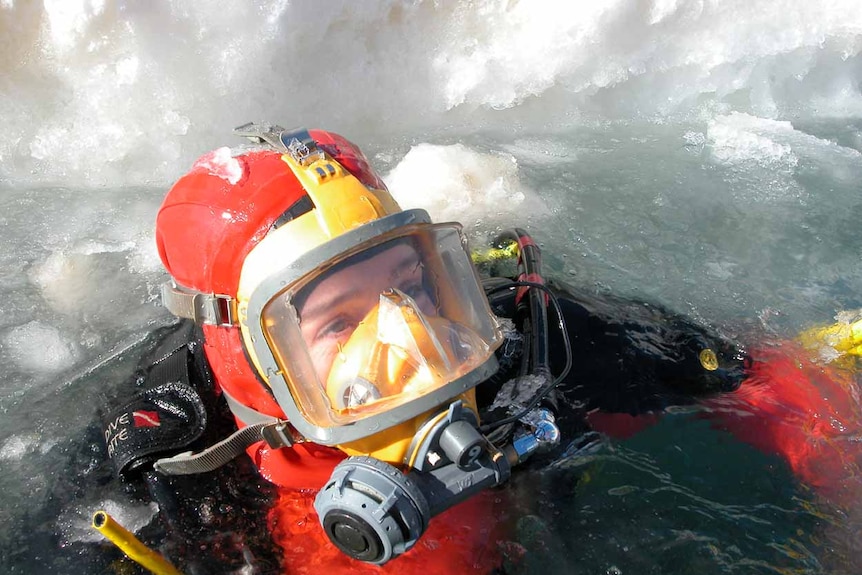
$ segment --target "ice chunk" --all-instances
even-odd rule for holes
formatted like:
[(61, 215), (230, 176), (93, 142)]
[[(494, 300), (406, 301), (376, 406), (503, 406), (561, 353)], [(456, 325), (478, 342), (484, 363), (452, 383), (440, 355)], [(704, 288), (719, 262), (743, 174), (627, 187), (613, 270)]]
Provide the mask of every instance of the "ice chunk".
[(78, 353), (73, 343), (65, 338), (56, 327), (44, 324), (38, 321), (33, 321), (17, 327), (8, 332), (3, 339), (3, 344), (12, 360), (19, 368), (38, 373), (55, 373), (68, 368), (76, 362)]
[(57, 250), (29, 271), (29, 279), (36, 286), (52, 310), (88, 323), (99, 321), (121, 324), (129, 319), (124, 314), (131, 308), (138, 306), (142, 292), (139, 285), (139, 279), (128, 271), (141, 271), (142, 267), (158, 268), (150, 255), (149, 264), (133, 241), (115, 242), (85, 241), (75, 247)]
[(15, 435), (7, 439), (0, 448), (0, 460), (7, 461), (19, 461), (27, 454), (35, 451), (39, 442), (39, 436), (34, 433), (24, 433), (26, 434)]
[(448, 221), (455, 220), (467, 224), (490, 213), (501, 213), (504, 209), (512, 215), (523, 213), (525, 199), (534, 196), (520, 181), (517, 162), (514, 157), (507, 154), (492, 154), (480, 153), (460, 144), (446, 146), (419, 144), (411, 149), (399, 164), (384, 178), (395, 199), (404, 207), (420, 207), (429, 211), (435, 221)]
[(242, 177), (243, 173), (243, 168), (239, 161), (233, 157), (230, 148), (226, 147), (221, 147), (199, 158), (193, 167), (207, 170), (211, 174), (217, 177), (224, 179), (232, 185), (236, 184)]
[(764, 166), (772, 166), (792, 168), (798, 164), (799, 159), (789, 145), (780, 142), (774, 135), (782, 133), (786, 134), (794, 131), (791, 123), (754, 117), (747, 114), (736, 113), (718, 117), (709, 124), (708, 133), (713, 157), (721, 163), (730, 165), (751, 162)]
[(105, 0), (45, 0), (44, 7), (48, 23), (48, 30), (55, 46), (62, 48), (68, 48), (81, 38), (92, 24), (96, 17), (104, 12), (105, 6)]

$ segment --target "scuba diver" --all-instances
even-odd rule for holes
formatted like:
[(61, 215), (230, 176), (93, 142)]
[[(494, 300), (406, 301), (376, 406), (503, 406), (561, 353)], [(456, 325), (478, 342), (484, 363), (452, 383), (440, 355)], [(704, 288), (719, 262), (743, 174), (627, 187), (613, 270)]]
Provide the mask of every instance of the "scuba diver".
[[(540, 250), (523, 229), (504, 231), (491, 249), (470, 254), (459, 223), (433, 223), (425, 210), (400, 208), (360, 150), (346, 139), (329, 132), (248, 123), (235, 131), (252, 142), (236, 149), (222, 148), (204, 156), (169, 190), (156, 219), (158, 253), (171, 278), (162, 289), (163, 304), (181, 321), (143, 364), (129, 397), (103, 415), (108, 456), (130, 489), (145, 489), (158, 505), (170, 536), (161, 549), (185, 572), (237, 571), (250, 565), (254, 572), (370, 572), (489, 573), (500, 567), (496, 528), (506, 494), (498, 489), (532, 454), (553, 452), (590, 429), (611, 431), (621, 423), (614, 413), (630, 420), (674, 406), (730, 396), (760, 368), (741, 347), (662, 307), (602, 295), (577, 293), (542, 276)], [(497, 264), (508, 256), (518, 263), (515, 274), (496, 275)], [(761, 385), (748, 403), (767, 402)], [(748, 430), (767, 446), (761, 430)]]

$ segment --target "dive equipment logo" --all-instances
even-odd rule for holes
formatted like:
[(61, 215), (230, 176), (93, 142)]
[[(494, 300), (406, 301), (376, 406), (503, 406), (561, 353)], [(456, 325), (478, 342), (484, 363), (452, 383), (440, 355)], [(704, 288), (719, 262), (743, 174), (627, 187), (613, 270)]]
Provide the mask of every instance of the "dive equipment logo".
[(132, 411), (125, 411), (106, 424), (104, 431), (104, 436), (109, 457), (113, 457), (119, 445), (128, 441), (135, 435), (134, 429), (139, 428), (150, 428), (161, 427), (161, 421), (158, 411), (148, 410), (136, 410)]
[(159, 415), (157, 411), (150, 411), (141, 410), (132, 412), (134, 424), (135, 427), (158, 427), (161, 425)]

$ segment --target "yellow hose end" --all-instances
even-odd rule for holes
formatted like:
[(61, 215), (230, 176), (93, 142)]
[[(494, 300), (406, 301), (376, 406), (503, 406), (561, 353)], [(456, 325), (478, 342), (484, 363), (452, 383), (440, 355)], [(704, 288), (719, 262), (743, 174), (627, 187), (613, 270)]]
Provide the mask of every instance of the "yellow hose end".
[(816, 348), (825, 345), (833, 348), (839, 352), (846, 352), (862, 344), (862, 320), (852, 323), (838, 323), (828, 326), (815, 328), (802, 332), (799, 337), (800, 341), (807, 347), (812, 348)]
[[(839, 361), (842, 365), (846, 364), (851, 368), (856, 357), (862, 357), (862, 319), (848, 320), (841, 321), (843, 314), (839, 314), (837, 323), (828, 326), (813, 328), (800, 333), (798, 340), (805, 348), (815, 353), (821, 358), (827, 361)], [(854, 314), (858, 318), (858, 313)]]
[(162, 556), (145, 545), (132, 534), (118, 523), (104, 510), (99, 510), (93, 514), (92, 526), (104, 536), (113, 543), (131, 559), (156, 575), (183, 575), (177, 569)]
[(862, 357), (862, 344), (858, 345), (858, 346), (848, 349), (846, 352), (847, 355), (851, 355), (855, 356)]
[(491, 248), (487, 250), (479, 251), (473, 251), (471, 255), (473, 262), (477, 264), (487, 263), (500, 260), (517, 258), (519, 254), (519, 250), (517, 242), (512, 242), (501, 248)]

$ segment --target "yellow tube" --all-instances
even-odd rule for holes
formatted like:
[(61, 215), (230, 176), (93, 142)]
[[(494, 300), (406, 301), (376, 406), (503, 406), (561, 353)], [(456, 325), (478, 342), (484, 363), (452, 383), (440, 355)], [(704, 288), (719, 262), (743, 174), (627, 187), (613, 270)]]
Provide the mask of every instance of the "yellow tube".
[(177, 569), (158, 553), (150, 549), (139, 540), (131, 533), (114, 520), (107, 512), (100, 510), (94, 514), (92, 523), (93, 527), (113, 543), (130, 558), (156, 575), (183, 575)]
[(482, 264), (492, 262), (503, 259), (513, 259), (517, 257), (519, 253), (519, 248), (517, 242), (512, 242), (501, 248), (490, 248), (486, 250), (478, 250), (471, 252), (471, 257), (474, 264)]
[(814, 328), (801, 333), (799, 338), (804, 346), (815, 351), (825, 347), (830, 348), (839, 355), (862, 356), (862, 319), (853, 321), (841, 321), (829, 326)]

